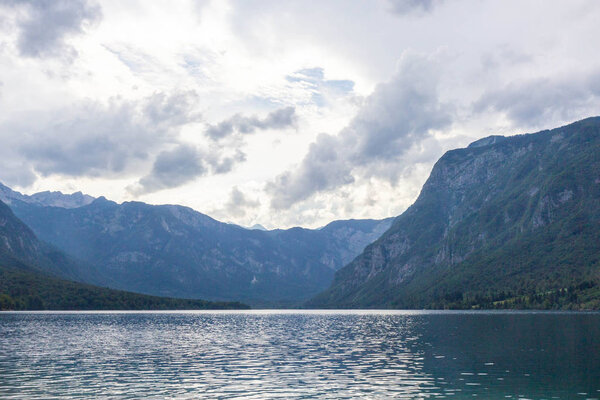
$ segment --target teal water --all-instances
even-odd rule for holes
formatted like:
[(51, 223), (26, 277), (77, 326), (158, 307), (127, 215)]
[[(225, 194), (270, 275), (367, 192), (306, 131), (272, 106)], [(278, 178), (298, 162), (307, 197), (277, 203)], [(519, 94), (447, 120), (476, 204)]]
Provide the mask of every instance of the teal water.
[(139, 399), (190, 398), (230, 399), (389, 398), (412, 399), (440, 398), (527, 399), (600, 399), (600, 313), (340, 311), (247, 311), (243, 312), (0, 313), (0, 399), (97, 398)]

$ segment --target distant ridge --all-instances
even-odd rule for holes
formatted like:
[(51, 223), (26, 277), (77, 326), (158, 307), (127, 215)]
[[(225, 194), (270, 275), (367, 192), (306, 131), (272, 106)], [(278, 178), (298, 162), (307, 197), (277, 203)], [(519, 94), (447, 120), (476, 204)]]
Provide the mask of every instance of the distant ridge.
[(91, 203), (95, 198), (91, 196), (78, 192), (70, 194), (64, 194), (59, 191), (45, 191), (36, 193), (32, 195), (24, 195), (19, 192), (15, 191), (0, 183), (0, 200), (7, 204), (10, 204), (16, 200), (31, 204), (35, 204), (43, 206), (48, 206), (66, 208), (77, 208)]
[(71, 275), (78, 267), (72, 260), (38, 240), (32, 231), (14, 215), (7, 205), (0, 200), (0, 310), (112, 310), (203, 309), (248, 308), (245, 304), (234, 302), (212, 302), (201, 300), (176, 299), (143, 295), (129, 292), (108, 289), (79, 283), (59, 278), (60, 276)]
[(256, 224), (252, 226), (248, 229), (252, 230), (256, 230), (267, 231), (267, 229), (263, 226), (259, 224)]
[(63, 252), (91, 267), (93, 273), (85, 274), (82, 280), (88, 283), (124, 290), (160, 296), (205, 299), (217, 301), (243, 301), (250, 304), (272, 307), (293, 306), (299, 304), (329, 286), (335, 271), (350, 261), (389, 227), (392, 219), (338, 221), (319, 230), (299, 228), (267, 230), (243, 228), (234, 224), (223, 223), (187, 207), (176, 205), (152, 205), (141, 202), (126, 202), (119, 204), (100, 196), (87, 205), (73, 208), (55, 207), (14, 198), (10, 205), (15, 214), (31, 227), (37, 236)]

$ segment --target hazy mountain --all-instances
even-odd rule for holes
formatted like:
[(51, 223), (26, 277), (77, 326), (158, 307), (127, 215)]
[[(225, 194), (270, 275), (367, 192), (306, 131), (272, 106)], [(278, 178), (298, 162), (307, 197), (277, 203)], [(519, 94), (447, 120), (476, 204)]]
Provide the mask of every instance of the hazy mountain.
[(4, 202), (0, 201), (0, 265), (17, 265), (22, 268), (37, 271), (44, 271), (59, 276), (63, 276), (81, 280), (92, 279), (94, 275), (93, 268), (89, 268), (85, 263), (79, 264), (70, 257), (63, 254), (51, 245), (41, 242), (30, 228), (15, 216), (11, 210)]
[(34, 233), (14, 215), (7, 205), (0, 201), (0, 310), (63, 309), (180, 309), (247, 308), (241, 303), (216, 303), (200, 300), (169, 299), (102, 288), (60, 279), (59, 276), (79, 276), (87, 268), (77, 264), (64, 255), (38, 240)]
[(32, 195), (24, 195), (19, 192), (15, 191), (0, 183), (0, 200), (9, 205), (16, 200), (28, 203), (44, 206), (50, 206), (66, 208), (74, 208), (83, 206), (91, 203), (94, 199), (94, 197), (78, 192), (70, 194), (64, 194), (58, 191), (51, 192), (47, 191), (36, 193)]
[(94, 266), (100, 274), (86, 281), (120, 289), (162, 296), (250, 301), (259, 304), (289, 304), (309, 298), (327, 287), (331, 282), (335, 271), (350, 261), (390, 226), (391, 220), (360, 220), (338, 221), (318, 230), (298, 228), (268, 231), (250, 230), (231, 224), (222, 223), (186, 207), (173, 205), (154, 206), (138, 202), (115, 203), (99, 197), (88, 205), (77, 208), (46, 207), (35, 203), (13, 200), (11, 206), (17, 215), (31, 227), (39, 237), (78, 259)]
[(447, 152), (435, 165), (416, 202), (395, 220), (391, 228), (352, 262), (337, 272), (331, 287), (307, 304), (322, 307), (396, 307), (400, 308), (443, 307), (555, 307), (578, 308), (600, 307), (600, 118), (595, 117), (553, 130), (504, 138), (496, 136), (479, 140), (466, 148)]
[(256, 224), (251, 227), (247, 228), (251, 230), (256, 230), (267, 231), (267, 229), (263, 226), (259, 224)]
[(28, 227), (15, 217), (13, 213), (7, 205), (0, 201), (0, 255), (3, 259), (2, 261), (8, 260), (17, 261), (19, 260), (26, 264), (36, 264), (43, 256), (42, 246), (37, 239), (34, 234)]

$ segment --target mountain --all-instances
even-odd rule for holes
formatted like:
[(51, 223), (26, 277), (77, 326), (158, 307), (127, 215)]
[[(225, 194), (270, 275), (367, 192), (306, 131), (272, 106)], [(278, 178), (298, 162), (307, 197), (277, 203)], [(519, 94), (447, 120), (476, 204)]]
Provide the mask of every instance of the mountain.
[(460, 308), (482, 307), (495, 308), (600, 308), (600, 117), (594, 117), (552, 130), (510, 137), (490, 137), (475, 142), (466, 148), (447, 152), (435, 165), (418, 198), (404, 213), (395, 219), (390, 229), (348, 265), (338, 271), (330, 288), (307, 303), (309, 307)]
[(101, 197), (89, 204), (78, 208), (50, 207), (14, 199), (10, 205), (16, 215), (31, 227), (38, 237), (77, 259), (94, 267), (98, 275), (86, 277), (85, 282), (152, 295), (217, 300), (237, 300), (263, 305), (291, 305), (307, 299), (325, 289), (331, 283), (335, 271), (350, 261), (390, 226), (391, 220), (360, 220), (338, 221), (317, 230), (298, 228), (268, 231), (246, 229), (235, 225), (222, 223), (186, 207), (174, 205), (156, 206), (138, 202), (118, 204)]
[(15, 216), (6, 204), (0, 201), (0, 310), (29, 310), (52, 309), (56, 310), (75, 309), (202, 309), (248, 308), (240, 303), (214, 303), (209, 301), (162, 298), (97, 287), (60, 279), (55, 275), (69, 275), (78, 267), (57, 251), (39, 241), (33, 232)]
[(70, 194), (64, 194), (58, 191), (51, 192), (47, 191), (36, 193), (32, 195), (24, 195), (19, 192), (15, 191), (0, 183), (0, 200), (9, 205), (15, 200), (27, 203), (40, 205), (43, 206), (50, 206), (66, 208), (74, 208), (83, 206), (91, 203), (94, 199), (94, 197), (78, 192)]
[(256, 230), (267, 231), (267, 229), (261, 225), (260, 224), (257, 224), (253, 225), (254, 226), (247, 228), (251, 230)]
[(95, 275), (94, 269), (85, 264), (79, 264), (70, 257), (63, 254), (51, 245), (41, 242), (30, 228), (16, 217), (11, 210), (4, 202), (0, 201), (0, 264), (11, 265), (19, 265), (23, 268), (33, 270), (42, 270), (57, 276), (67, 276), (77, 280), (93, 279)]

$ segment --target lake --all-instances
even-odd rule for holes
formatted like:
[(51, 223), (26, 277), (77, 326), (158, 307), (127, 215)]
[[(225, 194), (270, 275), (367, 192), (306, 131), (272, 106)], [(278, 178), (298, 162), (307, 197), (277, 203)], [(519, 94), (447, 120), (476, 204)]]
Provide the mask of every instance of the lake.
[(423, 399), (427, 398), (540, 399), (600, 399), (600, 313), (369, 311), (268, 311), (187, 312), (62, 312), (0, 313), (0, 399), (94, 398), (207, 398), (238, 399), (380, 398)]

